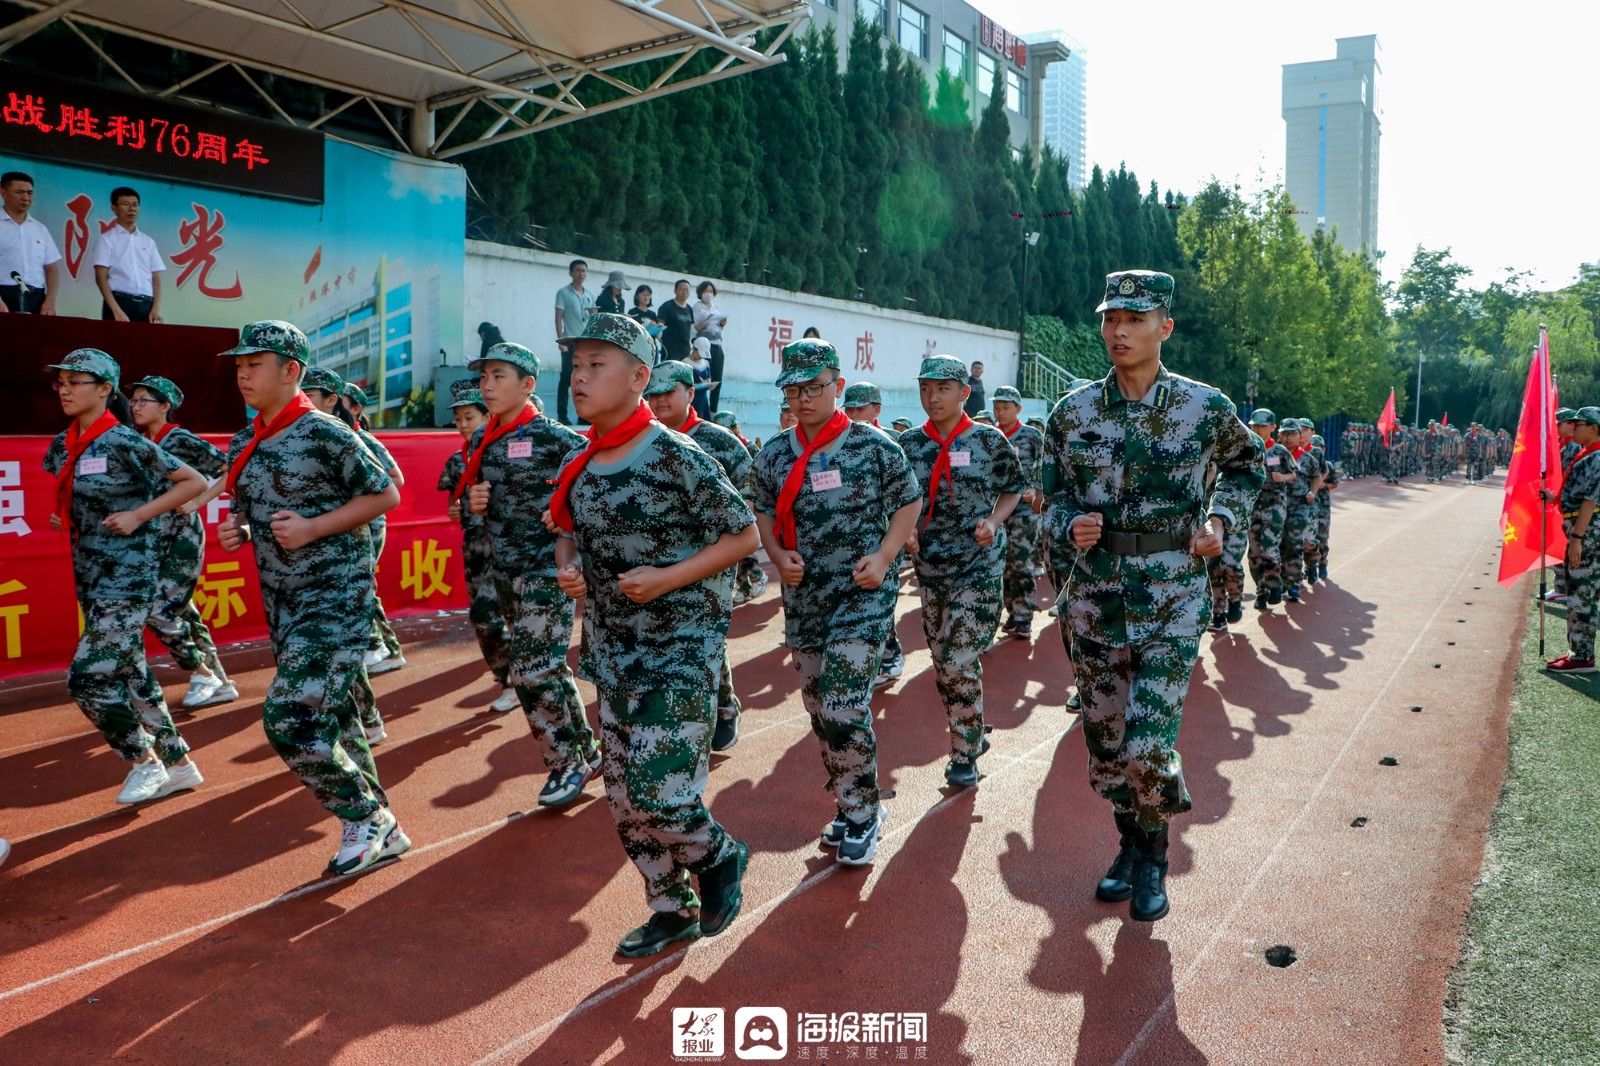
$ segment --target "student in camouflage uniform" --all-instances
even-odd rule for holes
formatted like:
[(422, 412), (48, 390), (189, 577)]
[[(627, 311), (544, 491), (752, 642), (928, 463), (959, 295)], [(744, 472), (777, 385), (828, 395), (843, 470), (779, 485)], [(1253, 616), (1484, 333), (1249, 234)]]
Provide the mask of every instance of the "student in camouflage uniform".
[[(192, 674), (181, 706), (192, 709), (223, 703), (238, 698), (237, 688), (228, 679), (209, 630), (192, 598), (203, 567), (204, 529), (200, 515), (181, 508), (155, 519), (160, 547), (158, 590), (149, 625), (180, 667)], [(221, 476), (225, 456), (215, 447), (168, 418), (183, 403), (183, 393), (171, 379), (150, 375), (133, 384), (130, 405), (135, 428), (170, 454), (210, 480)]]
[(488, 411), (475, 379), (461, 379), (451, 383), (453, 422), (463, 441), (462, 447), (446, 459), (437, 487), (448, 494), (448, 516), (462, 526), (463, 548), (463, 565), (469, 600), (469, 618), (483, 657), (501, 691), (489, 708), (498, 713), (506, 713), (520, 707), (520, 699), (509, 681), (509, 645), (492, 562), (492, 548), (483, 517), (474, 514), (456, 492), (463, 475), (473, 436), (487, 421)]
[(1311, 483), (1304, 458), (1309, 449), (1309, 442), (1302, 444), (1302, 429), (1298, 419), (1290, 418), (1283, 421), (1279, 428), (1279, 440), (1289, 449), (1292, 459), (1291, 470), (1296, 474), (1293, 483), (1286, 485), (1286, 517), (1279, 549), (1285, 600), (1291, 603), (1300, 602), (1300, 592), (1304, 579), (1305, 543), (1313, 528), (1314, 519)]
[(1321, 497), (1329, 474), (1329, 469), (1324, 450), (1316, 445), (1322, 439), (1314, 433), (1314, 424), (1308, 419), (1298, 419), (1301, 430), (1298, 464), (1309, 498), (1304, 498), (1302, 537), (1302, 573), (1307, 584), (1314, 587), (1318, 582), (1320, 571), (1320, 552), (1318, 546), (1318, 501)]
[[(735, 574), (734, 603), (735, 607), (759, 597), (767, 590), (768, 578), (757, 556), (753, 554), (741, 560)], [(740, 429), (736, 416), (731, 410), (722, 409), (713, 413), (711, 421), (733, 434), (746, 449), (752, 460), (759, 450), (756, 444), (745, 438)], [(747, 483), (740, 486), (742, 490), (748, 491)]]
[(911, 543), (922, 599), (922, 623), (951, 734), (951, 755), (945, 770), (946, 781), (960, 789), (976, 785), (980, 777), (976, 761), (988, 748), (983, 713), (983, 672), (980, 656), (989, 646), (1001, 617), (1006, 549), (1005, 524), (1026, 486), (1015, 451), (1004, 434), (967, 416), (963, 406), (971, 392), (968, 364), (958, 356), (934, 355), (923, 359), (918, 375), (920, 396), (928, 421), (898, 438), (918, 481), (925, 486), (923, 514)]
[[(591, 423), (588, 446), (565, 462), (545, 520), (562, 534), (556, 548), (559, 587), (570, 597), (586, 596), (585, 666), (598, 691), (607, 800), (625, 851), (643, 877), (651, 918), (622, 937), (616, 951), (627, 958), (653, 954), (678, 941), (719, 934), (736, 916), (742, 904), (742, 878), (750, 853), (713, 818), (703, 801), (715, 714), (712, 698), (731, 613), (733, 567), (755, 547), (754, 515), (718, 460), (696, 445), (694, 429), (719, 429), (703, 422), (680, 434), (658, 423), (640, 397), (648, 385), (672, 382), (673, 411), (692, 402), (694, 372), (684, 363), (668, 362), (651, 374), (657, 346), (641, 325), (624, 315), (594, 314), (578, 337), (562, 338), (573, 350), (572, 393), (579, 417)], [(724, 443), (708, 433), (704, 438), (722, 451)], [(736, 438), (722, 434), (742, 454)]]
[[(1261, 444), (1240, 422), (1227, 398), (1211, 386), (1170, 374), (1161, 363), (1161, 345), (1174, 328), (1169, 313), (1174, 284), (1170, 275), (1142, 270), (1108, 274), (1101, 331), (1114, 369), (1102, 382), (1071, 391), (1052, 411), (1046, 434), (1046, 463), (1054, 465), (1053, 483), (1046, 483), (1054, 567), (1068, 582), (1061, 619), (1083, 704), (1083, 722), (1092, 786), (1112, 804), (1123, 846), (1095, 892), (1105, 900), (1129, 899), (1133, 919), (1153, 922), (1169, 912), (1165, 885), (1169, 820), (1192, 806), (1175, 746), (1208, 601), (1204, 559), (1220, 554), (1227, 529), (1241, 523), (1264, 479)], [(1209, 497), (1203, 483), (1212, 464), (1217, 472)]]
[(995, 389), (992, 398), (997, 427), (1008, 440), (1017, 458), (1024, 487), (1022, 498), (1005, 523), (1006, 544), (1003, 582), (1006, 617), (1005, 628), (1009, 635), (1020, 638), (1031, 637), (1039, 532), (1042, 503), (1041, 481), (1042, 431), (1020, 421), (1022, 397), (1014, 386), (1000, 386)]
[(1288, 507), (1288, 495), (1297, 476), (1291, 451), (1274, 436), (1278, 421), (1273, 411), (1259, 407), (1250, 416), (1250, 429), (1263, 441), (1265, 481), (1252, 506), (1249, 530), (1249, 567), (1256, 594), (1254, 607), (1258, 610), (1267, 610), (1270, 604), (1282, 603), (1283, 589), (1281, 548)]
[(467, 365), (480, 373), (479, 385), (492, 419), (473, 435), (462, 488), (470, 493), (470, 512), (486, 519), (499, 602), (508, 625), (510, 666), (508, 677), (517, 692), (549, 774), (537, 800), (541, 806), (557, 807), (572, 803), (601, 769), (600, 749), (585, 715), (567, 658), (575, 617), (575, 606), (556, 583), (555, 536), (538, 519), (549, 504), (553, 480), (565, 457), (584, 442), (578, 433), (535, 412), (530, 401), (541, 366), (535, 353), (520, 344), (501, 342)]
[[(879, 417), (882, 407), (881, 391), (877, 385), (866, 381), (848, 383), (842, 396), (841, 407), (847, 418), (880, 428)], [(875, 685), (879, 687), (891, 684), (903, 674), (905, 659), (903, 647), (898, 634), (896, 624), (892, 621), (882, 655), (879, 672)], [(903, 549), (896, 557), (893, 566), (896, 573), (903, 571), (908, 560)], [(897, 438), (901, 430), (892, 435)], [(911, 428), (908, 421), (905, 428)]]
[(892, 438), (867, 423), (854, 422), (835, 407), (846, 385), (834, 345), (819, 338), (796, 341), (783, 348), (781, 372), (776, 382), (797, 417), (797, 425), (768, 441), (755, 459), (754, 482), (757, 521), (763, 543), (782, 580), (786, 639), (800, 676), (802, 696), (819, 742), (827, 778), (824, 788), (835, 795), (836, 815), (822, 833), (823, 844), (838, 848), (839, 862), (861, 865), (874, 859), (884, 817), (877, 776), (877, 753), (870, 702), (885, 640), (893, 623), (900, 577), (893, 563), (915, 528), (922, 496), (904, 452)]
[(1315, 565), (1314, 575), (1326, 584), (1331, 527), (1331, 491), (1341, 482), (1339, 469), (1327, 461), (1325, 441), (1319, 434), (1311, 437), (1313, 450), (1317, 453), (1324, 472), (1324, 481), (1316, 496), (1315, 519), (1314, 553), (1308, 556), (1307, 564), (1308, 570)]
[(351, 875), (408, 849), (410, 841), (390, 811), (352, 693), (371, 626), (372, 603), (370, 520), (399, 503), (399, 491), (347, 424), (318, 410), (298, 387), (310, 353), (304, 333), (285, 321), (263, 321), (245, 325), (236, 346), (220, 354), (233, 360), (243, 402), (260, 412), (229, 444), (227, 486), (233, 497), (232, 512), (218, 527), (219, 542), (227, 552), (253, 545), (265, 616), (278, 667), (263, 706), (263, 723), (268, 742), (325, 808), (341, 820), (340, 845), (327, 868), (337, 875)]
[(1600, 594), (1600, 524), (1595, 521), (1596, 504), (1600, 501), (1600, 408), (1587, 406), (1572, 412), (1573, 442), (1577, 447), (1562, 483), (1559, 502), (1568, 543), (1565, 560), (1570, 593), (1567, 631), (1570, 653), (1549, 661), (1545, 667), (1555, 673), (1595, 673), (1595, 639), (1597, 598)]
[[(653, 368), (643, 395), (655, 416), (666, 427), (685, 435), (716, 461), (730, 483), (748, 494), (752, 459), (746, 447), (729, 431), (699, 416), (692, 405), (695, 395), (694, 369), (684, 362), (667, 359)], [(733, 688), (731, 668), (725, 642), (717, 692), (717, 719), (711, 750), (720, 752), (730, 749), (738, 742), (741, 705)]]
[(163, 528), (159, 519), (206, 489), (201, 475), (117, 419), (107, 408), (120, 382), (120, 364), (100, 349), (80, 348), (45, 368), (57, 372), (53, 383), (63, 412), (73, 422), (48, 445), (42, 465), (58, 481), (50, 528), (68, 533), (71, 545), (75, 590), (84, 626), (68, 672), (68, 690), (88, 720), (121, 758), (132, 764), (116, 802), (137, 804), (198, 785), (204, 781), (171, 717), (162, 692), (146, 662), (143, 634), (158, 595)]
[[(1211, 615), (1208, 629), (1213, 632), (1226, 632), (1228, 625), (1242, 620), (1243, 568), (1250, 541), (1250, 527), (1242, 522), (1230, 527), (1224, 539), (1222, 553), (1207, 560), (1209, 585), (1211, 592)], [(1214, 465), (1207, 471), (1207, 490), (1213, 485), (1217, 471)], [(1253, 512), (1254, 500), (1252, 496), (1251, 505)]]

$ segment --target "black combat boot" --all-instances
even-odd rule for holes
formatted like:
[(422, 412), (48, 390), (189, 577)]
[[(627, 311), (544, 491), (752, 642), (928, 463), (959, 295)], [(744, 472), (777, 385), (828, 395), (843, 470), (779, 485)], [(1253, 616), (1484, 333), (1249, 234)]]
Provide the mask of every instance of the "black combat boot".
[(1135, 868), (1140, 852), (1141, 836), (1134, 813), (1115, 812), (1114, 817), (1120, 833), (1120, 849), (1104, 877), (1099, 881), (1095, 893), (1097, 899), (1113, 902), (1129, 899), (1134, 890), (1132, 882)]
[(1153, 922), (1166, 916), (1170, 909), (1165, 884), (1168, 867), (1167, 855), (1168, 829), (1164, 826), (1157, 831), (1141, 830), (1140, 853), (1131, 878), (1132, 890), (1129, 914), (1134, 921)]

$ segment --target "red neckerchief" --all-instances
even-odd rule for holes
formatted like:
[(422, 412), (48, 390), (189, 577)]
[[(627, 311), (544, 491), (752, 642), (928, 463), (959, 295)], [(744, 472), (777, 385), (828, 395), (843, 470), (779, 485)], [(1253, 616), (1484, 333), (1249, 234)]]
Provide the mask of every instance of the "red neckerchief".
[(1309, 445), (1301, 445), (1291, 450), (1291, 454), (1296, 461), (1309, 449)]
[(467, 451), (468, 444), (463, 446), (462, 453), (465, 460), (464, 471), (456, 486), (455, 499), (461, 499), (476, 480), (485, 454), (490, 445), (540, 416), (529, 400), (514, 418), (502, 424), (498, 415), (492, 415), (485, 426), (483, 436), (477, 449), (468, 456)]
[(168, 434), (169, 434), (175, 429), (179, 428), (178, 424), (169, 421), (165, 423), (160, 431), (155, 434), (146, 433), (145, 436), (155, 443), (160, 444)]
[(802, 453), (788, 473), (777, 500), (774, 528), (780, 546), (793, 551), (798, 543), (794, 507), (804, 483), (810, 457), (848, 430), (851, 420), (841, 410), (836, 410), (831, 418), (820, 429), (815, 439), (808, 441), (802, 426), (797, 423), (794, 428), (795, 439), (802, 445)]
[(1020, 419), (1013, 423), (1009, 430), (1002, 425), (997, 426), (1009, 441), (1022, 427), (1024, 423)]
[(82, 430), (79, 422), (75, 420), (68, 427), (65, 440), (67, 455), (65, 462), (57, 475), (56, 512), (64, 529), (70, 525), (70, 511), (76, 465), (89, 445), (101, 435), (120, 424), (116, 418), (107, 409), (92, 423), (87, 431)]
[(747, 446), (749, 445), (749, 442), (742, 434), (735, 431), (735, 434), (741, 443)]
[(921, 527), (926, 529), (934, 514), (938, 491), (941, 481), (949, 482), (953, 499), (955, 490), (950, 462), (949, 449), (954, 440), (974, 424), (970, 416), (964, 412), (947, 438), (941, 438), (932, 420), (928, 420), (922, 428), (926, 435), (941, 447), (932, 469), (928, 491), (928, 508)]
[(691, 403), (688, 409), (687, 415), (684, 421), (678, 429), (677, 432), (684, 434), (688, 434), (694, 426), (704, 421), (698, 415)]
[(227, 491), (231, 494), (234, 490), (238, 479), (259, 444), (264, 440), (274, 436), (286, 429), (301, 417), (319, 410), (303, 391), (297, 391), (292, 399), (274, 417), (269, 424), (258, 411), (252, 422), (254, 434), (229, 469), (226, 485)]
[(1600, 451), (1600, 439), (1590, 443), (1591, 444), (1581, 446), (1580, 450), (1574, 457), (1572, 461), (1567, 467), (1567, 472), (1575, 468), (1579, 461), (1580, 461), (1589, 454)]
[(1265, 448), (1269, 451), (1276, 446), (1276, 442), (1274, 438), (1265, 438)]
[(596, 453), (624, 446), (657, 421), (649, 406), (641, 399), (634, 411), (620, 424), (601, 436), (592, 424), (583, 434), (589, 438), (589, 445), (563, 467), (555, 481), (555, 489), (550, 502), (552, 519), (560, 529), (571, 533), (575, 527), (569, 504), (570, 491), (577, 478), (587, 466)]

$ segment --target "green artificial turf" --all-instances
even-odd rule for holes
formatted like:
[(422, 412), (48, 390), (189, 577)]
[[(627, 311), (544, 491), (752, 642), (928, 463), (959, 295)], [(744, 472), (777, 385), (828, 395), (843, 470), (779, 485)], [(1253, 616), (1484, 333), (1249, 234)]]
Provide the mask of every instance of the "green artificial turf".
[[(1600, 1063), (1600, 674), (1558, 677), (1545, 672), (1537, 655), (1537, 618), (1530, 618), (1525, 634), (1510, 723), (1510, 760), (1469, 918), (1462, 959), (1453, 980), (1445, 1017), (1450, 1061), (1471, 1064), (1555, 1064)], [(1550, 611), (1546, 620), (1547, 658), (1566, 653), (1564, 611)]]

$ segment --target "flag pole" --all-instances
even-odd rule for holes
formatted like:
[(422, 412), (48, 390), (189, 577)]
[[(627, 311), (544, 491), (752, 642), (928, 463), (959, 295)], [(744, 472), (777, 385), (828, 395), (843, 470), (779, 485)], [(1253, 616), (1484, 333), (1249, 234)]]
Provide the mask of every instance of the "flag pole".
[(1541, 354), (1546, 361), (1540, 376), (1540, 524), (1541, 530), (1540, 549), (1539, 617), (1538, 654), (1540, 662), (1544, 661), (1545, 655), (1546, 614), (1547, 526), (1549, 505), (1546, 499), (1548, 468), (1548, 437), (1549, 407), (1548, 386), (1550, 375), (1548, 360), (1547, 326), (1541, 323), (1537, 359)]

